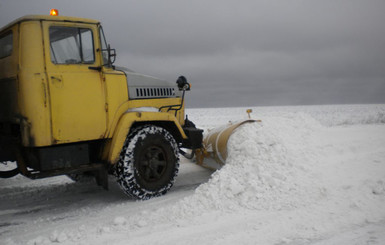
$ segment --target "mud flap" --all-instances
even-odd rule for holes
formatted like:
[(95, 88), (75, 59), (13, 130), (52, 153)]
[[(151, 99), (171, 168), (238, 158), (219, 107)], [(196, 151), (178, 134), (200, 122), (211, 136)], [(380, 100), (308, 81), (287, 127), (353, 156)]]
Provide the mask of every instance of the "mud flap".
[(108, 172), (106, 168), (102, 167), (97, 171), (95, 171), (95, 177), (97, 185), (102, 187), (106, 190), (108, 190)]

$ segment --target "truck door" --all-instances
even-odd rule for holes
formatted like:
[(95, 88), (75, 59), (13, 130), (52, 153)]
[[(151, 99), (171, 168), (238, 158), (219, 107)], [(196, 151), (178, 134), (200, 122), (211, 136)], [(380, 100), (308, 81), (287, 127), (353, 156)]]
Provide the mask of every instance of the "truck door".
[(53, 140), (58, 143), (66, 143), (98, 139), (103, 138), (106, 131), (106, 107), (104, 86), (100, 72), (94, 67), (100, 67), (100, 59), (97, 52), (98, 44), (95, 40), (97, 40), (98, 30), (95, 24), (87, 24), (66, 22), (51, 22), (43, 21), (46, 68), (49, 85), (49, 92), (51, 112), (52, 130)]

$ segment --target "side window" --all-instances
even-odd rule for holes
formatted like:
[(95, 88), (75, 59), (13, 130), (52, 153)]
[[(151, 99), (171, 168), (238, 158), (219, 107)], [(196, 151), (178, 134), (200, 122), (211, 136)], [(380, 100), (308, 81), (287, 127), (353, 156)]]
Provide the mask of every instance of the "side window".
[(94, 55), (94, 51), (93, 40), (92, 31), (89, 29), (80, 29), (82, 30), (80, 35), (82, 43), (82, 49), (83, 61), (86, 63), (93, 63), (95, 59)]
[(94, 44), (93, 39), (92, 30), (87, 28), (65, 27), (57, 26), (53, 26), (49, 28), (50, 43), (51, 55), (51, 61), (55, 64), (91, 64), (95, 62), (94, 48)]
[(0, 58), (3, 58), (11, 55), (12, 54), (13, 46), (13, 36), (12, 32), (10, 32), (0, 37)]

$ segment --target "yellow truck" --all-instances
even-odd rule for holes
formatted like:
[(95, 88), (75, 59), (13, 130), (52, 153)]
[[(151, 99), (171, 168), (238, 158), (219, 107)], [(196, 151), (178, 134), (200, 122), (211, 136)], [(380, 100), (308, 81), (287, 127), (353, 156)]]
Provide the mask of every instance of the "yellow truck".
[(17, 161), (17, 168), (0, 172), (0, 177), (11, 177), (19, 173), (33, 179), (61, 175), (67, 175), (74, 178), (84, 175), (94, 175), (99, 185), (108, 188), (108, 174), (114, 174), (119, 184), (126, 194), (138, 199), (147, 199), (164, 194), (171, 188), (178, 172), (180, 149), (185, 148), (194, 150), (202, 147), (202, 130), (196, 128), (194, 124), (185, 117), (184, 108), (184, 93), (191, 88), (184, 76), (178, 77), (176, 84), (114, 66), (116, 52), (107, 43), (100, 22), (96, 20), (71, 17), (43, 15), (33, 15), (20, 18), (0, 29), (0, 162)]

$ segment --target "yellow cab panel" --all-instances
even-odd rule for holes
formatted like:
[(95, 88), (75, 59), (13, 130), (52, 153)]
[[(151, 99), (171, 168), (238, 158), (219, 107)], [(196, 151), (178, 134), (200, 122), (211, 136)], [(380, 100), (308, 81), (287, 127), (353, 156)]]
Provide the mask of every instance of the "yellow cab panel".
[(94, 139), (103, 138), (107, 128), (105, 89), (101, 74), (98, 70), (91, 69), (94, 67), (101, 67), (101, 62), (100, 53), (95, 51), (99, 48), (98, 28), (95, 24), (47, 21), (43, 21), (44, 42), (46, 56), (45, 60), (47, 71), (48, 85), (48, 90), (50, 95), (52, 130), (53, 138), (55, 142), (61, 143), (82, 141)]

